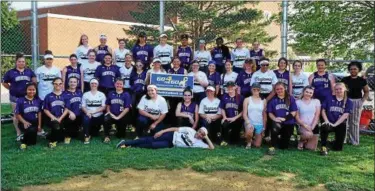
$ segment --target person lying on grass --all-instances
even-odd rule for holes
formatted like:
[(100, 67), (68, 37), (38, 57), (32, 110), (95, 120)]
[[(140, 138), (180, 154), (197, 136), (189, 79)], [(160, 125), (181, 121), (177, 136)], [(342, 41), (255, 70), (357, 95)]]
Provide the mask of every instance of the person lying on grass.
[[(206, 128), (202, 127), (197, 131), (192, 128), (188, 127), (184, 127), (176, 128), (178, 127), (173, 127), (160, 131), (153, 136), (144, 137), (134, 140), (126, 141), (122, 140), (117, 144), (117, 148), (135, 147), (146, 148), (150, 148), (154, 149), (175, 147), (192, 148), (197, 148), (214, 149), (214, 146), (211, 141), (208, 137), (208, 132)], [(204, 139), (207, 143), (203, 142)]]

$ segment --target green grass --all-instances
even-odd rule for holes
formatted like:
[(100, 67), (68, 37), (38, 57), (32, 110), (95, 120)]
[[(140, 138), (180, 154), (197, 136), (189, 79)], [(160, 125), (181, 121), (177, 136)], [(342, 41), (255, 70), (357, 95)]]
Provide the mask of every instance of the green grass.
[(294, 149), (283, 151), (277, 150), (277, 156), (263, 158), (267, 148), (247, 150), (237, 147), (218, 148), (212, 151), (196, 149), (182, 149), (178, 148), (154, 150), (132, 148), (124, 150), (114, 149), (118, 139), (113, 139), (111, 144), (107, 145), (101, 143), (101, 138), (94, 138), (90, 145), (84, 145), (79, 141), (75, 140), (69, 145), (60, 144), (53, 150), (48, 149), (46, 140), (38, 139), (37, 145), (30, 147), (25, 151), (19, 151), (18, 144), (14, 141), (15, 132), (11, 124), (2, 126), (2, 157), (1, 175), (2, 181), (2, 190), (12, 190), (28, 185), (35, 185), (61, 182), (69, 177), (80, 175), (102, 174), (107, 169), (118, 172), (122, 169), (129, 168), (142, 170), (151, 169), (174, 169), (189, 168), (201, 172), (208, 172), (224, 170), (245, 172), (268, 177), (277, 177), (283, 172), (292, 173), (296, 175), (292, 181), (296, 183), (298, 188), (304, 188), (321, 184), (325, 184), (327, 189), (336, 191), (349, 190), (374, 190), (374, 137), (362, 136), (361, 145), (356, 147), (345, 145), (344, 152), (330, 152), (327, 157), (320, 157), (317, 152), (301, 151)]

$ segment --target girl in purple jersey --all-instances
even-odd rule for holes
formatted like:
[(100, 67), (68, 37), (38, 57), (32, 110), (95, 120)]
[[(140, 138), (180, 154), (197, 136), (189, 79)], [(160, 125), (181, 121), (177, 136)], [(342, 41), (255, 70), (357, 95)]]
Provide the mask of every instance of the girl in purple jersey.
[(176, 57), (175, 56), (172, 60), (172, 65), (174, 66), (170, 69), (168, 71), (169, 74), (178, 74), (187, 75), (187, 70), (182, 67), (181, 66), (181, 62), (180, 58)]
[(180, 58), (182, 65), (182, 67), (186, 69), (187, 70), (189, 70), (190, 66), (191, 61), (192, 63), (193, 57), (193, 51), (191, 47), (189, 46), (188, 45), (189, 41), (188, 43), (189, 38), (187, 34), (184, 34), (180, 36), (181, 42), (181, 46), (178, 46), (178, 47), (177, 51), (175, 55), (176, 55)]
[(57, 146), (57, 142), (63, 140), (64, 138), (63, 134), (63, 129), (64, 119), (68, 113), (68, 109), (66, 107), (64, 100), (62, 88), (63, 87), (63, 83), (62, 79), (58, 77), (59, 78), (55, 78), (52, 82), (53, 86), (53, 92), (48, 94), (47, 94), (44, 100), (44, 107), (43, 105), (44, 112), (48, 118), (46, 120), (47, 125), (51, 130), (51, 132), (48, 137), (49, 141), (49, 146), (50, 148), (54, 148)]
[(321, 155), (327, 155), (328, 153), (327, 146), (327, 142), (328, 136), (330, 132), (335, 132), (335, 140), (332, 149), (336, 151), (342, 151), (345, 137), (346, 133), (347, 124), (347, 120), (353, 108), (353, 104), (351, 100), (347, 96), (347, 91), (345, 83), (337, 83), (334, 87), (335, 95), (330, 98), (331, 99), (326, 99), (322, 106), (322, 115), (324, 122), (321, 128)]
[(309, 84), (314, 87), (315, 91), (314, 92), (314, 97), (320, 100), (321, 104), (322, 102), (323, 104), (326, 99), (330, 99), (334, 94), (334, 90), (335, 78), (331, 73), (326, 72), (326, 61), (323, 59), (317, 59), (316, 64), (318, 71), (313, 73), (309, 77)]
[(255, 38), (252, 44), (252, 49), (250, 51), (250, 56), (251, 58), (256, 60), (256, 70), (259, 70), (261, 68), (260, 63), (260, 59), (264, 57), (265, 57), (265, 55), (264, 50), (260, 48), (260, 44), (258, 40), (256, 39)]
[(81, 126), (82, 120), (82, 110), (81, 112), (82, 105), (81, 103), (83, 94), (81, 90), (77, 89), (77, 87), (79, 80), (75, 77), (73, 76), (66, 80), (68, 80), (68, 88), (65, 90), (63, 95), (66, 107), (68, 110), (68, 116), (64, 121), (64, 132), (65, 136), (64, 143), (66, 144), (70, 144), (71, 138), (77, 138), (78, 136), (78, 132)]
[[(2, 84), (5, 88), (9, 90), (10, 96), (9, 94), (12, 111), (14, 111), (16, 107), (17, 99), (25, 96), (25, 90), (27, 83), (33, 82), (36, 83), (36, 76), (34, 72), (30, 69), (26, 67), (26, 64), (24, 56), (22, 53), (17, 53), (16, 56), (16, 61), (15, 68), (11, 69), (5, 73), (5, 74), (2, 79)], [(17, 136), (16, 140), (19, 142), (22, 134), (19, 128), (18, 127), (18, 121), (16, 117), (13, 117), (13, 123), (16, 130)]]
[(280, 149), (288, 149), (289, 141), (294, 129), (295, 123), (295, 116), (297, 111), (297, 107), (295, 99), (288, 92), (284, 83), (279, 82), (275, 84), (275, 88), (276, 95), (268, 102), (267, 107), (267, 111), (269, 116), (272, 121), (271, 138), (271, 146), (268, 151), (268, 154), (273, 155), (275, 154), (275, 148), (278, 144)]
[(177, 118), (177, 126), (179, 127), (186, 126), (194, 128), (192, 129), (197, 129), (198, 121), (199, 117), (198, 112), (198, 105), (192, 101), (193, 92), (190, 88), (186, 88), (183, 92), (183, 102), (178, 103), (175, 114)]
[(117, 65), (113, 65), (112, 62), (112, 54), (107, 53), (104, 57), (104, 64), (100, 66), (97, 67), (95, 73), (95, 78), (98, 78), (99, 82), (99, 91), (103, 92), (106, 96), (110, 91), (112, 91), (115, 89), (114, 84), (115, 79), (121, 77), (120, 69)]
[(238, 90), (238, 93), (245, 97), (249, 97), (251, 94), (251, 87), (250, 82), (251, 84), (251, 78), (256, 69), (256, 63), (254, 59), (246, 59), (244, 65), (244, 70), (240, 72), (238, 76), (237, 75), (236, 83), (238, 87), (237, 92)]
[(135, 66), (135, 70), (132, 71), (130, 78), (130, 82), (132, 99), (132, 123), (134, 127), (135, 126), (137, 120), (138, 112), (136, 108), (141, 98), (146, 92), (146, 86), (145, 82), (147, 74), (147, 73), (148, 72), (143, 69), (144, 67), (143, 63), (139, 60), (137, 60)]
[(144, 69), (148, 70), (150, 68), (150, 64), (153, 59), (154, 55), (153, 54), (153, 49), (154, 49), (152, 45), (147, 44), (147, 40), (146, 33), (144, 32), (140, 32), (138, 36), (138, 38), (135, 45), (133, 47), (131, 51), (133, 56), (133, 60), (138, 60), (142, 61), (143, 65), (144, 65)]
[(210, 61), (208, 65), (208, 71), (207, 75), (208, 81), (208, 85), (213, 86), (214, 86), (216, 91), (215, 93), (216, 97), (219, 93), (220, 87), (220, 73), (216, 72), (216, 65), (215, 61)]
[(22, 150), (26, 149), (27, 146), (31, 145), (35, 145), (37, 140), (37, 132), (39, 128), (40, 130), (42, 125), (41, 120), (42, 102), (36, 94), (37, 89), (37, 85), (34, 83), (28, 83), (26, 86), (26, 96), (20, 97), (17, 101), (17, 103), (14, 111), (17, 119), (18, 119), (19, 123), (17, 124), (23, 135), (20, 140), (21, 142), (20, 149)]
[(107, 44), (107, 36), (105, 34), (101, 34), (100, 37), (100, 45), (99, 45), (96, 47), (94, 49), (96, 53), (96, 61), (102, 63), (104, 59), (104, 56), (107, 54), (111, 54), (112, 56), (112, 50)]
[(285, 58), (283, 57), (278, 60), (278, 69), (274, 70), (274, 72), (276, 76), (277, 77), (279, 82), (283, 82), (285, 84), (290, 95), (292, 95), (292, 77), (287, 69), (288, 64), (288, 60)]
[(82, 92), (81, 85), (81, 79), (83, 78), (83, 74), (80, 69), (81, 65), (78, 65), (77, 59), (77, 55), (73, 54), (71, 54), (69, 58), (71, 65), (65, 67), (62, 72), (62, 77), (64, 85), (63, 89), (67, 89), (69, 88), (68, 83), (68, 79), (72, 77), (74, 77), (78, 79), (77, 89), (80, 89)]

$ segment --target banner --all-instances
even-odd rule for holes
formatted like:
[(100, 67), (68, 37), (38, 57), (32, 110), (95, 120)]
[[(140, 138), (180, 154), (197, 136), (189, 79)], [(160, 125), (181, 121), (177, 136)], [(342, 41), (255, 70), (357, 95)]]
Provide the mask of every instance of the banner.
[(158, 88), (158, 94), (162, 96), (171, 97), (183, 97), (183, 91), (186, 87), (190, 87), (192, 89), (194, 84), (194, 80), (193, 76), (182, 75), (178, 74), (151, 74), (150, 83), (151, 84), (156, 85)]

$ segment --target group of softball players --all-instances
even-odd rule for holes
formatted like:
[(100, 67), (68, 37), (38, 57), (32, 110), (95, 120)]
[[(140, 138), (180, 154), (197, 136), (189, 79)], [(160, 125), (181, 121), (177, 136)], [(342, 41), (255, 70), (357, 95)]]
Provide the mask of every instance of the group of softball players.
[[(104, 130), (103, 143), (111, 142), (111, 131), (115, 126), (117, 138), (125, 138), (127, 129), (135, 128), (136, 136), (134, 140), (127, 141), (123, 140), (116, 146), (120, 148), (133, 147), (153, 148), (184, 147), (214, 148), (213, 143), (223, 146), (230, 144), (242, 144), (241, 131), (244, 131), (245, 148), (260, 147), (264, 139), (269, 145), (268, 154), (275, 154), (275, 148), (286, 149), (290, 146), (291, 137), (295, 134), (299, 134), (298, 149), (316, 150), (320, 134), (322, 156), (328, 154), (327, 139), (330, 132), (336, 133), (332, 150), (342, 150), (347, 135), (353, 144), (359, 144), (359, 108), (368, 95), (368, 86), (357, 74), (362, 68), (361, 63), (355, 62), (349, 64), (350, 73), (345, 82), (335, 82), (335, 77), (326, 70), (326, 62), (323, 58), (316, 61), (318, 70), (309, 76), (303, 74), (303, 65), (301, 61), (292, 62), (293, 73), (287, 70), (289, 64), (286, 58), (279, 58), (276, 70), (269, 70), (270, 62), (259, 47), (259, 43), (254, 41), (251, 51), (245, 47), (241, 38), (236, 39), (236, 47), (232, 51), (225, 45), (222, 37), (216, 39), (217, 46), (208, 52), (205, 40), (199, 40), (199, 50), (194, 52), (188, 43), (189, 35), (181, 35), (181, 44), (175, 52), (172, 45), (167, 44), (168, 37), (165, 33), (159, 36), (160, 44), (154, 48), (149, 44), (145, 33), (141, 32), (132, 50), (125, 49), (126, 39), (118, 39), (119, 47), (113, 51), (107, 44), (107, 35), (100, 35), (100, 45), (94, 47), (88, 46), (88, 35), (82, 35), (75, 53), (69, 56), (70, 64), (61, 70), (53, 65), (54, 56), (51, 50), (44, 51), (44, 64), (34, 71), (26, 67), (24, 55), (17, 54), (15, 67), (7, 72), (2, 79), (3, 86), (10, 90), (10, 100), (15, 113), (14, 124), (21, 150), (36, 143), (38, 135), (47, 137), (50, 149), (56, 147), (58, 142), (70, 143), (72, 138), (82, 139), (84, 144), (89, 144), (92, 137), (100, 136), (100, 131)], [(158, 87), (150, 82), (150, 74), (177, 74), (193, 76), (194, 86), (183, 89), (183, 98), (158, 96)], [(352, 95), (347, 93), (348, 84), (356, 82), (359, 77), (360, 87), (356, 86), (356, 93)], [(44, 130), (45, 126), (49, 129), (47, 134)]]

